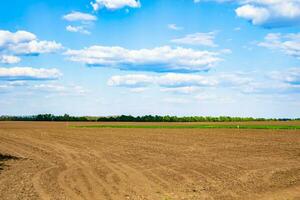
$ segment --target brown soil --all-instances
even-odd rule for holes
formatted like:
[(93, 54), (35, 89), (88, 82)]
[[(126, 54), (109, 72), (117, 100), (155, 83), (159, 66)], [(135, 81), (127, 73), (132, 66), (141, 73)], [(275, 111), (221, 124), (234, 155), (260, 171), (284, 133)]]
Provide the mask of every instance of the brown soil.
[(283, 131), (261, 130), (191, 129), (176, 130), (172, 129), (92, 129), (67, 128), (73, 123), (9, 122), (0, 122), (0, 154), (14, 156), (20, 159), (5, 159), (3, 168), (0, 172), (0, 199), (6, 200), (21, 199), (69, 199), (128, 200), (168, 200), (235, 199), (253, 199), (300, 200), (300, 130)]

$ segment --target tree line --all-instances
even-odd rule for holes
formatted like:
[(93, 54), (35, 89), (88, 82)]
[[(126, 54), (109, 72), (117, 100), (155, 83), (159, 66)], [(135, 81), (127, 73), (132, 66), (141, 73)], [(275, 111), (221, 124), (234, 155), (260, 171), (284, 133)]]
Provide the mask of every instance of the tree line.
[(79, 117), (71, 116), (67, 114), (59, 116), (57, 116), (50, 114), (37, 114), (39, 115), (25, 116), (0, 116), (0, 121), (88, 121), (90, 120), (86, 117)]
[(280, 119), (270, 118), (264, 118), (242, 117), (236, 117), (222, 116), (218, 117), (192, 116), (179, 117), (175, 116), (162, 116), (154, 115), (156, 116), (150, 115), (140, 116), (122, 115), (118, 116), (100, 117), (85, 117), (71, 116), (67, 114), (58, 116), (51, 114), (38, 114), (40, 115), (24, 116), (0, 116), (0, 121), (84, 121), (88, 121), (111, 122), (236, 122), (259, 121), (283, 121), (300, 120), (300, 118), (296, 119), (292, 119), (284, 118)]

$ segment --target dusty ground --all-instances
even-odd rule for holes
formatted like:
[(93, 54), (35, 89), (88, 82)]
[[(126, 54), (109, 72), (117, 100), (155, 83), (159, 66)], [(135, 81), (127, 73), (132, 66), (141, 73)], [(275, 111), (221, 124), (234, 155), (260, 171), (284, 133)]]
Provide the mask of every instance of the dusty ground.
[(4, 161), (4, 166), (0, 173), (0, 199), (10, 200), (17, 199), (109, 199), (121, 200), (125, 199), (169, 200), (186, 199), (190, 200), (211, 199), (253, 199), (300, 200), (300, 131), (242, 130), (207, 129), (162, 130), (156, 129), (83, 129), (67, 128), (67, 123), (0, 122), (0, 153), (16, 156), (20, 159)]

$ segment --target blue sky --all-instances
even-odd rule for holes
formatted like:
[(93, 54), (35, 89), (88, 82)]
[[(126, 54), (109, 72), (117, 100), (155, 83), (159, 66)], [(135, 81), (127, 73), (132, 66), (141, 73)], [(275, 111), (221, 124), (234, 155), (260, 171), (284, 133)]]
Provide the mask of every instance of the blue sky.
[(117, 115), (121, 114), (142, 115), (148, 114), (169, 115), (194, 115), (217, 116), (222, 115), (264, 117), (300, 117), (300, 93), (300, 0), (139, 0), (79, 0), (75, 1), (47, 0), (11, 0), (2, 2), (0, 9), (0, 115), (27, 115), (43, 113), (82, 115)]

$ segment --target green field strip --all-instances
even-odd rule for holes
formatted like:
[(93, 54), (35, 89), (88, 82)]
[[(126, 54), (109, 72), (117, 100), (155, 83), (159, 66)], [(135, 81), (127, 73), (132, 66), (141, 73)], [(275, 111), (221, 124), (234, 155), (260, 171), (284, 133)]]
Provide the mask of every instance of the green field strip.
[(295, 125), (90, 125), (88, 126), (84, 125), (86, 126), (70, 126), (73, 128), (113, 128), (134, 129), (257, 129), (276, 130), (300, 130), (300, 126)]

